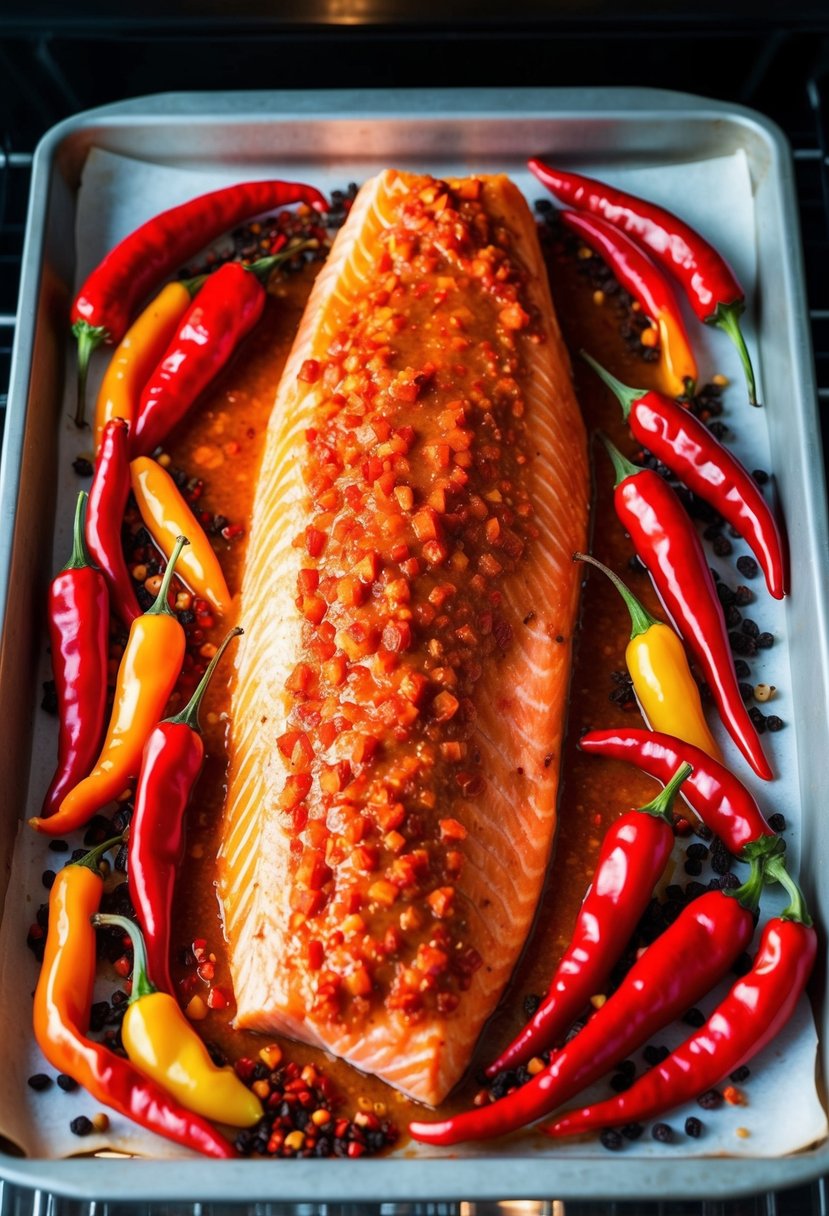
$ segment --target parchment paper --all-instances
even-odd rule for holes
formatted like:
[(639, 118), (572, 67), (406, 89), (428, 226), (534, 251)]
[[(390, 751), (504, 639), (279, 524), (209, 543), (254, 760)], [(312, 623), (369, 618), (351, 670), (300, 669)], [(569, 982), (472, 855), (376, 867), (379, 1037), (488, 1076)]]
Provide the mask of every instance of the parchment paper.
[[(0, 1132), (31, 1156), (54, 1157), (105, 1149), (163, 1157), (188, 1155), (182, 1150), (111, 1113), (109, 1133), (79, 1139), (69, 1132), (69, 1121), (81, 1113), (91, 1116), (103, 1108), (82, 1091), (67, 1094), (55, 1086), (40, 1094), (27, 1087), (27, 1077), (39, 1072), (55, 1075), (37, 1050), (31, 1032), (31, 1000), (39, 968), (25, 944), (27, 930), (47, 894), (40, 876), (65, 860), (25, 826), (20, 829), (0, 935), (0, 1073), (4, 1078)], [(817, 1035), (808, 1002), (803, 1001), (789, 1027), (751, 1066), (751, 1077), (743, 1087), (749, 1106), (728, 1106), (709, 1114), (692, 1104), (665, 1117), (679, 1134), (673, 1145), (657, 1144), (646, 1137), (627, 1147), (628, 1154), (664, 1158), (670, 1154), (764, 1156), (792, 1153), (826, 1137), (828, 1125), (815, 1088)], [(84, 171), (77, 213), (78, 284), (109, 248), (139, 224), (164, 208), (240, 178), (239, 168), (186, 171), (123, 158), (93, 148)], [(755, 227), (751, 185), (743, 153), (728, 157), (633, 170), (595, 166), (601, 176), (674, 209), (725, 252), (751, 298), (756, 277)], [(770, 790), (752, 776), (723, 730), (715, 726), (726, 759), (753, 790), (766, 811), (785, 813), (790, 859), (796, 867), (801, 811), (797, 793), (794, 708), (791, 702), (788, 650), (782, 607), (761, 591), (763, 627), (773, 631), (776, 645), (753, 660), (752, 679), (778, 686), (772, 709), (786, 721), (786, 729), (763, 740), (779, 778)], [(747, 407), (739, 359), (725, 336), (700, 326), (689, 312), (688, 326), (699, 358), (701, 383), (719, 371), (733, 382), (725, 397), (725, 421), (733, 428), (736, 452), (749, 468), (771, 468), (764, 412)], [(73, 458), (89, 454), (89, 442), (73, 426), (74, 387), (70, 374), (64, 405), (59, 464), (58, 509), (53, 569), (61, 568), (69, 551), (73, 503), (82, 483), (70, 468)], [(37, 812), (53, 769), (56, 746), (56, 721), (38, 710), (26, 818)], [(606, 1152), (595, 1142), (555, 1143), (539, 1135), (512, 1142), (504, 1151), (591, 1157)], [(295, 164), (290, 172), (327, 190), (345, 187), (344, 169), (326, 170), (310, 163), (303, 174)], [(476, 171), (475, 163), (425, 163), (422, 169), (445, 175)], [(534, 178), (524, 171), (511, 173), (530, 201), (545, 194)], [(701, 1114), (707, 1131), (698, 1141), (681, 1134), (686, 1115)], [(290, 176), (276, 164), (244, 168), (245, 177)], [(350, 164), (347, 177), (360, 182), (380, 168), (377, 164)], [(93, 403), (105, 360), (94, 357), (87, 400)], [(657, 1038), (672, 1046), (691, 1031), (677, 1025)], [(782, 897), (763, 897), (766, 917), (782, 906)], [(441, 1152), (406, 1144), (401, 1153), (431, 1156)], [(499, 1151), (492, 1144), (464, 1147), (466, 1155)], [(750, 314), (744, 323), (749, 347), (757, 355)], [(41, 679), (51, 678), (45, 637)], [(727, 988), (727, 984), (701, 1005), (707, 1012)], [(584, 1096), (608, 1096), (604, 1082)], [(722, 576), (734, 579), (733, 569), (723, 563)], [(755, 362), (762, 400), (762, 368)], [(737, 540), (734, 557), (748, 549)]]

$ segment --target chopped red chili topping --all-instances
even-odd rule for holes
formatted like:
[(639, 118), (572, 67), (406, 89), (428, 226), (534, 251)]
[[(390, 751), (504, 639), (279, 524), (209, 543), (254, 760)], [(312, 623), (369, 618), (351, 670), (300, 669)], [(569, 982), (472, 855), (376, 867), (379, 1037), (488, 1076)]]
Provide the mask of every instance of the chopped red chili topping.
[(519, 381), (524, 343), (543, 340), (510, 232), (487, 211), (487, 187), (474, 179), (457, 187), (426, 177), (399, 203), (397, 222), (386, 231), (370, 284), (321, 358), (305, 360), (297, 379), (315, 387), (315, 415), (305, 433), (307, 457), (302, 470), (313, 520), (293, 542), (303, 556), (296, 587), (305, 651), (285, 684), (292, 705), (288, 727), (275, 743), (286, 768), (280, 820), (293, 841), (293, 947), (311, 974), (318, 1017), (360, 1019), (376, 1000), (415, 1019), (428, 1009), (450, 1014), (482, 961), (469, 943), (463, 889), (456, 885), (464, 864), (464, 845), (487, 775), (470, 746), (475, 717), (471, 695), (486, 661), (496, 662), (512, 643), (512, 626), (499, 615), (501, 580), (518, 568), (534, 535), (526, 479), (525, 407)]

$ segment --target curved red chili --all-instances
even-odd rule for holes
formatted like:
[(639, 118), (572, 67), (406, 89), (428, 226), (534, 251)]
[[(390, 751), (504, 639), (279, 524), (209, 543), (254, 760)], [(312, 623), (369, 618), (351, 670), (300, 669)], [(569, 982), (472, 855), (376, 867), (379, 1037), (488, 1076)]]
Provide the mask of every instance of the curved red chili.
[(671, 811), (676, 794), (691, 772), (690, 764), (679, 764), (660, 795), (645, 806), (625, 813), (613, 823), (604, 836), (592, 882), (579, 912), (573, 936), (551, 980), (547, 994), (531, 1020), (485, 1072), (491, 1078), (504, 1069), (517, 1067), (558, 1041), (566, 1033), (594, 995), (602, 992), (612, 969), (625, 950), (672, 852), (674, 838)]
[(716, 509), (740, 534), (750, 546), (763, 570), (770, 594), (780, 600), (788, 589), (785, 549), (780, 529), (755, 480), (736, 457), (694, 415), (660, 392), (630, 388), (614, 377), (583, 351), (585, 359), (617, 397), (634, 437), (665, 465), (693, 492)]
[(613, 462), (617, 478), (614, 499), (617, 515), (649, 573), (665, 607), (696, 660), (709, 687), (726, 728), (755, 772), (766, 781), (774, 777), (740, 693), (725, 621), (706, 558), (697, 533), (674, 490), (659, 476), (628, 461), (605, 437), (604, 441)]
[(556, 1138), (649, 1118), (663, 1113), (706, 1092), (768, 1045), (791, 1017), (811, 975), (816, 956), (817, 936), (810, 924), (774, 917), (764, 928), (751, 971), (739, 980), (702, 1026), (663, 1061), (638, 1079), (628, 1090), (607, 1101), (562, 1114), (553, 1125), (540, 1129)]
[(725, 974), (753, 937), (756, 907), (762, 885), (762, 867), (754, 864), (748, 882), (735, 893), (709, 892), (687, 905), (676, 920), (650, 945), (628, 973), (623, 982), (573, 1039), (554, 1055), (548, 1066), (524, 1085), (506, 1097), (481, 1108), (433, 1124), (414, 1122), (409, 1130), (416, 1140), (442, 1145), (497, 1137), (540, 1119), (611, 1069), (614, 1065), (644, 1044), (652, 1035), (698, 1002)]
[(216, 667), (230, 641), (243, 632), (236, 627), (227, 636), (214, 656), (187, 706), (177, 715), (160, 723), (151, 733), (145, 746), (135, 794), (135, 807), (130, 826), (128, 868), (130, 897), (145, 938), (148, 974), (156, 987), (170, 994), (174, 991), (169, 968), (169, 959), (175, 885), (184, 850), (185, 836), (184, 815), (203, 763), (204, 749), (198, 718), (202, 697)]
[(778, 839), (751, 793), (731, 772), (701, 750), (670, 735), (639, 728), (621, 728), (587, 732), (579, 741), (579, 747), (585, 752), (629, 763), (658, 780), (667, 782), (680, 763), (689, 762), (694, 771), (683, 786), (683, 796), (702, 821), (725, 845), (730, 852), (739, 857), (745, 845), (764, 838)]
[(83, 520), (87, 494), (82, 491), (78, 497), (75, 515), (73, 549), (69, 562), (51, 582), (48, 598), (48, 623), (59, 718), (58, 764), (43, 803), (41, 818), (52, 817), (70, 791), (90, 772), (97, 757), (105, 727), (109, 628), (109, 598), (105, 578), (89, 562), (83, 539)]
[(121, 540), (121, 529), (125, 510), (131, 487), (128, 446), (129, 425), (124, 419), (117, 418), (109, 420), (104, 429), (100, 450), (90, 491), (85, 531), (87, 546), (108, 584), (112, 605), (124, 625), (128, 628), (141, 613), (132, 579), (127, 567)]
[(590, 178), (557, 170), (538, 158), (530, 158), (527, 166), (557, 198), (578, 210), (597, 214), (650, 249), (659, 262), (674, 274), (685, 290), (689, 302), (700, 321), (723, 328), (734, 344), (742, 361), (750, 403), (757, 406), (755, 378), (750, 358), (738, 320), (745, 308), (745, 293), (726, 261), (715, 248), (689, 225), (664, 208)]
[(698, 374), (698, 370), (678, 301), (670, 282), (637, 243), (620, 230), (597, 216), (575, 211), (561, 211), (560, 220), (600, 255), (610, 267), (621, 284), (639, 304), (658, 330), (663, 368), (673, 395), (693, 394)]
[(76, 423), (83, 426), (85, 384), (90, 354), (103, 342), (119, 342), (124, 335), (133, 314), (143, 298), (179, 267), (218, 237), (246, 219), (297, 202), (303, 202), (322, 212), (329, 210), (323, 194), (311, 186), (281, 181), (261, 181), (238, 184), (207, 193), (161, 213), (139, 227), (112, 249), (86, 279), (75, 299), (71, 312), (72, 329), (78, 341), (79, 393)]
[[(241, 342), (259, 320), (265, 307), (266, 291), (258, 279), (256, 268), (246, 268), (236, 262), (228, 262), (209, 276), (182, 320), (180, 327), (159, 364), (144, 386), (131, 439), (131, 457), (151, 454), (162, 442), (229, 360)], [(269, 269), (276, 259), (266, 259)]]

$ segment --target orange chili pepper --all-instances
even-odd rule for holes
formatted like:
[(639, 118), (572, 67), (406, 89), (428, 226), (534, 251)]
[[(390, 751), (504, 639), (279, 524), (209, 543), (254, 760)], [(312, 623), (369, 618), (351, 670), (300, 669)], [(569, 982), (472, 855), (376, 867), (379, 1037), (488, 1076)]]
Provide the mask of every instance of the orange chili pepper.
[(134, 322), (116, 349), (105, 372), (97, 399), (95, 421), (95, 452), (100, 449), (104, 428), (111, 419), (120, 417), (132, 424), (135, 418), (141, 393), (150, 375), (160, 361), (170, 342), (177, 331), (180, 320), (190, 305), (194, 293), (203, 280), (199, 278), (186, 282), (173, 282), (166, 285)]
[(232, 598), (218, 559), (207, 536), (178, 489), (172, 477), (153, 459), (143, 456), (132, 461), (130, 467), (133, 493), (143, 521), (155, 542), (168, 558), (172, 552), (178, 535), (187, 534), (191, 544), (181, 556), (178, 569), (179, 576), (192, 592), (206, 600), (222, 615), (229, 611)]
[(96, 940), (91, 918), (98, 910), (105, 887), (98, 866), (103, 854), (120, 842), (120, 837), (107, 841), (84, 857), (60, 870), (52, 887), (49, 902), (49, 923), (42, 967), (34, 998), (33, 1027), (37, 1044), (51, 1065), (84, 1086), (93, 1098), (152, 1131), (209, 1156), (225, 1158), (236, 1156), (233, 1146), (200, 1117), (184, 1109), (167, 1091), (129, 1062), (87, 1036), (96, 969)]
[(190, 542), (180, 535), (169, 562), (156, 601), (150, 609), (133, 622), (118, 673), (112, 714), (103, 748), (93, 771), (69, 792), (54, 815), (47, 819), (33, 818), (28, 822), (37, 830), (52, 836), (61, 835), (82, 826), (107, 803), (117, 798), (138, 774), (144, 746), (150, 734), (161, 718), (182, 666), (185, 650), (185, 636), (183, 628), (170, 608), (167, 599), (174, 568), (182, 547)]

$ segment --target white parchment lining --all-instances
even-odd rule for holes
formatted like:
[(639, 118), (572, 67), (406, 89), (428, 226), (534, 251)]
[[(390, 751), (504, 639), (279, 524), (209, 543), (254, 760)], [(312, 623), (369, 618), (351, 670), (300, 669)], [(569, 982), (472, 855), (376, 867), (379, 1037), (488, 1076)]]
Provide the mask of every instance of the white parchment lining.
[[(65, 860), (25, 826), (20, 828), (0, 933), (0, 1073), (3, 1077), (0, 1132), (29, 1156), (58, 1158), (81, 1152), (108, 1149), (159, 1157), (183, 1157), (185, 1151), (111, 1113), (109, 1133), (80, 1140), (68, 1131), (71, 1118), (103, 1109), (83, 1091), (67, 1094), (54, 1086), (40, 1094), (28, 1087), (26, 1078), (38, 1072), (56, 1075), (37, 1050), (31, 1031), (31, 1000), (39, 968), (24, 941), (39, 904), (48, 898), (40, 876)], [(790, 1025), (751, 1066), (751, 1079), (743, 1086), (748, 1106), (727, 1106), (709, 1115), (693, 1104), (665, 1116), (679, 1134), (674, 1145), (658, 1144), (645, 1137), (627, 1148), (628, 1155), (643, 1156), (726, 1154), (760, 1157), (790, 1154), (825, 1138), (828, 1124), (815, 1087), (817, 1037), (811, 1010), (804, 999)], [(595, 165), (601, 176), (673, 209), (724, 251), (751, 299), (756, 276), (754, 207), (746, 158), (741, 152), (724, 158), (630, 170)], [(119, 239), (161, 210), (208, 190), (240, 180), (238, 167), (186, 171), (123, 158), (93, 148), (84, 171), (77, 212), (78, 283)], [(779, 779), (770, 788), (754, 778), (721, 728), (715, 727), (727, 761), (753, 791), (767, 813), (785, 813), (790, 856), (796, 865), (801, 810), (797, 796), (795, 727), (784, 613), (755, 580), (762, 626), (775, 634), (775, 647), (753, 660), (752, 679), (777, 685), (773, 711), (786, 721), (786, 730), (763, 739)], [(700, 326), (689, 312), (688, 327), (698, 356), (702, 383), (718, 371), (731, 379), (724, 416), (735, 434), (735, 451), (749, 468), (771, 468), (764, 412), (747, 407), (739, 359), (725, 336)], [(70, 464), (89, 445), (72, 424), (74, 382), (67, 385), (60, 442), (58, 501), (53, 570), (62, 567), (70, 550), (74, 498), (81, 485)], [(56, 720), (37, 711), (27, 817), (37, 813), (53, 769), (56, 746)], [(295, 164), (288, 173), (277, 164), (245, 167), (245, 177), (301, 177), (327, 191), (345, 186), (342, 168), (331, 170), (310, 163), (303, 174)], [(568, 1143), (530, 1136), (506, 1150), (583, 1157), (605, 1154), (596, 1141)], [(475, 172), (474, 163), (425, 163), (422, 169), (439, 174)], [(688, 1114), (701, 1115), (706, 1135), (697, 1141), (680, 1134)], [(527, 172), (511, 173), (530, 201), (545, 193)], [(93, 403), (105, 359), (94, 357), (87, 400)], [(378, 164), (351, 164), (347, 176), (359, 182), (378, 170)], [(689, 1033), (689, 1027), (675, 1027), (658, 1036), (658, 1041), (672, 1046)], [(464, 1155), (498, 1153), (498, 1145), (464, 1146)], [(405, 1146), (405, 1155), (440, 1156), (440, 1150)], [(756, 355), (756, 336), (749, 315), (744, 326), (750, 350)], [(780, 898), (763, 897), (765, 917), (783, 906)], [(707, 1012), (727, 988), (725, 984), (702, 1005)], [(41, 680), (51, 678), (45, 640)], [(597, 1085), (584, 1096), (606, 1096), (607, 1086)], [(755, 363), (762, 400), (762, 368)], [(733, 569), (723, 564), (722, 573), (733, 580)], [(748, 549), (735, 541), (735, 557)]]

